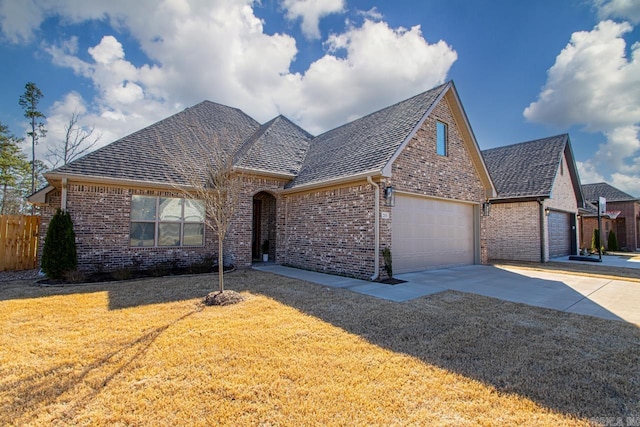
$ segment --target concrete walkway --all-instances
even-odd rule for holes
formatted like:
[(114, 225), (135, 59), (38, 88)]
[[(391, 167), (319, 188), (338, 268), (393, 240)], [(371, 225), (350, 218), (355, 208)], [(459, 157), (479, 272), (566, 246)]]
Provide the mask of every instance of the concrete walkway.
[(351, 291), (397, 302), (407, 301), (447, 290), (467, 292), (529, 305), (629, 322), (640, 326), (640, 282), (603, 278), (599, 278), (522, 269), (514, 267), (502, 268), (477, 265), (401, 274), (394, 277), (407, 282), (396, 285), (391, 285), (314, 272), (271, 264), (257, 264), (252, 268), (331, 287), (344, 288)]
[[(630, 256), (604, 255), (603, 254), (601, 262), (591, 261), (578, 261), (570, 260), (568, 256), (556, 258), (552, 258), (551, 261), (562, 262), (573, 264), (584, 264), (608, 266), (640, 269), (640, 253), (635, 253), (637, 260)], [(588, 258), (598, 259), (598, 255), (592, 255)]]

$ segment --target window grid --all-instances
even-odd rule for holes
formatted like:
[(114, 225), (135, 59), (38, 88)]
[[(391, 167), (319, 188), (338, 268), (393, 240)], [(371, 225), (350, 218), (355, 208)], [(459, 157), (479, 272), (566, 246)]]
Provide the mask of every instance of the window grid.
[[(188, 203), (194, 203), (197, 210), (203, 210), (202, 215), (204, 215), (204, 206), (198, 201), (193, 201), (181, 198), (173, 198), (150, 196), (132, 196), (132, 201), (131, 205), (133, 206), (135, 197), (141, 198), (154, 198), (154, 219), (139, 219), (131, 217), (130, 238), (130, 246), (135, 247), (200, 247), (204, 246), (204, 218), (198, 221), (187, 220), (185, 216), (185, 212)], [(180, 207), (180, 212), (179, 217), (174, 216), (177, 220), (170, 221), (162, 218), (161, 205), (161, 200), (165, 200), (169, 203), (179, 203)], [(163, 225), (178, 225), (177, 239), (174, 244), (163, 244), (162, 240)], [(198, 243), (190, 244), (185, 244), (185, 228), (193, 228), (189, 226), (198, 226), (199, 230), (197, 236), (201, 236)], [(137, 229), (137, 224), (144, 224), (153, 225), (153, 238), (151, 239), (145, 239), (145, 233), (150, 231)], [(134, 234), (140, 234), (140, 238), (134, 238)], [(191, 215), (191, 217), (197, 217), (197, 215)], [(138, 243), (134, 243), (137, 239)], [(150, 240), (152, 244), (148, 244)]]

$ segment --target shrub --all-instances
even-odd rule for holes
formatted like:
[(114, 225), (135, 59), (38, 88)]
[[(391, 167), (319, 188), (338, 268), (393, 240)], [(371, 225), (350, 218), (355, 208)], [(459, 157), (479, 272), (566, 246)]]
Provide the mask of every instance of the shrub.
[(75, 270), (77, 266), (77, 256), (75, 240), (75, 235), (71, 218), (68, 212), (58, 209), (50, 221), (45, 239), (42, 256), (42, 269), (47, 276), (52, 279), (62, 279), (66, 273)]
[(148, 271), (149, 275), (153, 277), (161, 277), (166, 276), (170, 274), (172, 270), (172, 261), (161, 262), (150, 267)]
[(594, 229), (593, 235), (592, 237), (591, 248), (592, 252), (598, 252), (598, 248), (600, 247), (600, 238), (599, 229)]
[(73, 283), (82, 283), (86, 281), (87, 280), (87, 276), (84, 272), (76, 270), (72, 270), (64, 273), (63, 277), (66, 282)]
[(134, 271), (130, 268), (121, 268), (111, 272), (111, 276), (116, 280), (120, 281), (121, 280), (127, 280), (132, 278), (133, 277), (133, 273)]
[(197, 262), (190, 265), (187, 270), (190, 273), (197, 274), (208, 273), (213, 270), (213, 266), (215, 262), (215, 257), (206, 257), (201, 261)]
[(384, 259), (386, 272), (389, 278), (393, 277), (392, 256), (391, 249), (390, 251), (389, 247), (385, 247), (382, 251), (382, 254)]
[(617, 239), (615, 233), (611, 229), (608, 235), (608, 242), (607, 246), (609, 251), (615, 251), (619, 250)]

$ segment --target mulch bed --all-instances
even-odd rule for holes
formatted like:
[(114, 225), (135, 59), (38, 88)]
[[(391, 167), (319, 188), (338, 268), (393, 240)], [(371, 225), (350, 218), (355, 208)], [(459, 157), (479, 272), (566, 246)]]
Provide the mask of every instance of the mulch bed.
[(382, 283), (391, 285), (395, 285), (407, 282), (404, 280), (393, 278), (388, 278), (384, 279), (378, 280), (379, 283)]

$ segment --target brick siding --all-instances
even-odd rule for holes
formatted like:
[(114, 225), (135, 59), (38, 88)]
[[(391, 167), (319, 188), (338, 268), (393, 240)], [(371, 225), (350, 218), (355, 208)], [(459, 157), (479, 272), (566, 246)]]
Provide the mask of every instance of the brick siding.
[(373, 274), (374, 266), (374, 190), (371, 184), (358, 184), (287, 195), (286, 200), (285, 254), (283, 263), (301, 268), (362, 278), (367, 278)]
[[(522, 261), (545, 262), (549, 260), (549, 238), (548, 221), (546, 215), (542, 221), (542, 234), (540, 230), (541, 222), (540, 218), (541, 208), (537, 201), (525, 201), (527, 202), (495, 203), (491, 206), (491, 213), (489, 217), (484, 218), (487, 235), (488, 259), (493, 260), (513, 260)], [(559, 167), (550, 198), (542, 200), (542, 209), (556, 210), (575, 215), (577, 214), (577, 199), (573, 187), (567, 163), (566, 156), (563, 156), (561, 168)], [(578, 245), (579, 229), (576, 233), (576, 245)]]
[[(425, 121), (409, 143), (395, 161), (392, 168), (392, 178), (387, 182), (393, 185), (395, 189), (422, 195), (455, 200), (469, 201), (480, 205), (485, 199), (485, 190), (479, 178), (468, 149), (463, 140), (456, 122), (446, 98), (443, 98), (435, 107), (432, 113)], [(441, 156), (436, 153), (436, 125), (437, 121), (447, 124), (448, 133), (447, 138), (447, 156)], [(479, 232), (480, 242), (480, 255), (482, 264), (488, 262), (487, 254), (486, 227), (481, 223)]]
[(493, 260), (511, 260), (539, 262), (541, 258), (540, 237), (540, 208), (537, 201), (529, 202), (503, 203), (494, 203), (491, 207), (490, 216), (484, 218), (487, 236), (488, 259)]
[[(125, 267), (138, 266), (145, 268), (161, 263), (168, 262), (182, 266), (197, 262), (208, 256), (217, 257), (218, 247), (216, 234), (205, 226), (205, 244), (201, 247), (131, 247), (129, 239), (131, 195), (171, 197), (183, 197), (179, 192), (148, 189), (136, 189), (102, 185), (68, 184), (67, 206), (74, 225), (78, 255), (78, 268), (83, 271), (112, 270)], [(251, 206), (253, 194), (262, 191), (278, 191), (282, 189), (285, 181), (272, 179), (247, 179), (243, 189), (241, 207), (237, 210), (225, 243), (225, 262), (244, 267), (251, 265), (251, 227), (252, 209), (242, 209), (242, 207)], [(42, 208), (41, 246), (43, 244), (49, 222), (61, 202), (61, 193), (59, 189), (47, 194), (47, 205)], [(277, 244), (274, 238), (272, 249), (275, 254)]]

